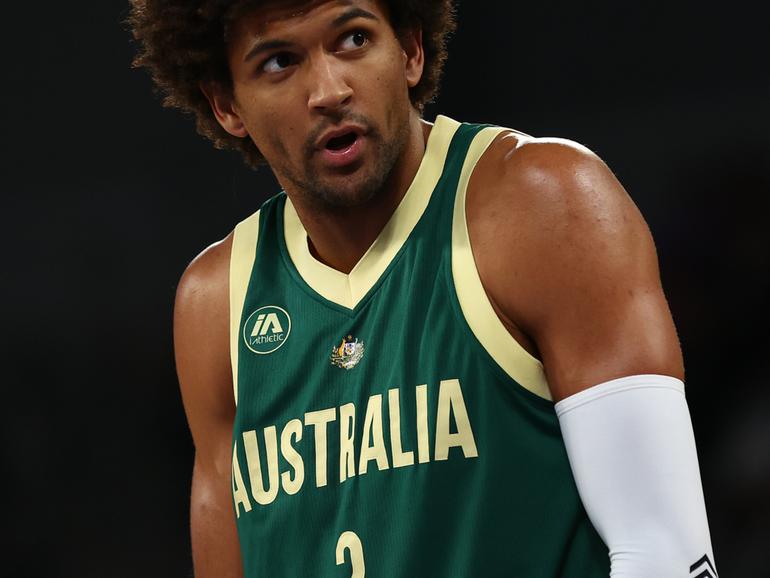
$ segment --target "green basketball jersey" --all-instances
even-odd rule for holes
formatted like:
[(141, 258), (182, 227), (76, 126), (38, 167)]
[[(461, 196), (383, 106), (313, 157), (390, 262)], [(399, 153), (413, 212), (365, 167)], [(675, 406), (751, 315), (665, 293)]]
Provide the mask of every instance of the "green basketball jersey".
[(497, 318), (479, 280), (468, 238), (464, 207), (467, 184), (477, 161), (502, 128), (463, 124), (439, 116), (430, 135), (418, 174), (389, 222), (356, 267), (347, 276), (322, 264), (310, 255), (305, 231), (287, 195), (279, 193), (235, 229), (231, 261), (231, 350), (237, 406), (233, 435), (232, 490), (246, 578), (440, 578), (501, 577), (532, 578), (606, 578), (609, 574), (608, 551), (587, 518), (575, 486), (541, 364), (517, 344)]

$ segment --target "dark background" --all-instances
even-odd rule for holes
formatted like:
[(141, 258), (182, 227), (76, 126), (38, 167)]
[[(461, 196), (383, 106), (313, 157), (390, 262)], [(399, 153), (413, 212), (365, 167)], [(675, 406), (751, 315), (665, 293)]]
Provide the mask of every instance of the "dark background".
[[(3, 385), (1, 405), (4, 550), (0, 575), (12, 577), (167, 577), (191, 575), (187, 512), (192, 450), (175, 378), (170, 331), (176, 282), (189, 260), (278, 190), (269, 172), (245, 169), (236, 155), (213, 150), (182, 114), (162, 109), (145, 73), (129, 68), (134, 49), (124, 25), (127, 2), (102, 0), (95, 2), (10, 5), (3, 7), (2, 196)], [(689, 402), (696, 433), (716, 561), (722, 577), (767, 576), (770, 566), (770, 419), (768, 301), (770, 294), (770, 98), (768, 26), (756, 3), (604, 2), (463, 3), (441, 94), (425, 115), (447, 114), (461, 120), (493, 122), (538, 135), (568, 137), (589, 146), (607, 161), (643, 211), (657, 240), (663, 278), (685, 351)]]

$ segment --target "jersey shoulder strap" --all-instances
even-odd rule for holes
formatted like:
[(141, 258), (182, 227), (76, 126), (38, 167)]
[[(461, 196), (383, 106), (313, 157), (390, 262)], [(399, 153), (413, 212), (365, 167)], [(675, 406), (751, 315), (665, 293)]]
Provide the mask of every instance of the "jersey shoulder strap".
[(238, 336), (242, 311), (246, 296), (256, 252), (259, 235), (261, 210), (259, 210), (235, 226), (233, 234), (229, 272), (229, 307), (230, 329), (230, 353), (233, 378), (234, 398), (237, 404), (238, 394), (238, 378), (237, 374), (238, 362)]

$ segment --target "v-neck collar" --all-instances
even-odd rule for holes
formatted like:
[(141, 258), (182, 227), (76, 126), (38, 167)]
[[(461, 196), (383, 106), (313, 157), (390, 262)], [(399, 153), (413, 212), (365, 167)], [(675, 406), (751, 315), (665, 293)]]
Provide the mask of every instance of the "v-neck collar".
[(443, 170), (446, 157), (452, 138), (461, 124), (445, 116), (438, 116), (430, 133), (422, 161), (410, 186), (388, 222), (363, 256), (348, 274), (336, 270), (319, 261), (310, 253), (307, 234), (290, 199), (286, 198), (284, 210), (284, 232), (286, 247), (290, 258), (300, 276), (310, 288), (329, 301), (351, 310), (362, 300), (377, 282), (404, 244), (426, 209)]

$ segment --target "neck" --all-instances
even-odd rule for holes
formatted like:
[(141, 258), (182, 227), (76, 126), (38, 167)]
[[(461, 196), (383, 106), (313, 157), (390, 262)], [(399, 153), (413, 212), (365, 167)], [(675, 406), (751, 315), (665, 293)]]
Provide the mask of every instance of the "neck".
[(413, 115), (410, 125), (410, 136), (404, 151), (381, 192), (369, 202), (361, 206), (323, 209), (303, 203), (300, 197), (289, 195), (308, 236), (309, 249), (315, 258), (332, 268), (347, 274), (354, 268), (388, 222), (414, 179), (423, 157), (428, 136), (432, 125), (422, 121), (417, 115)]

